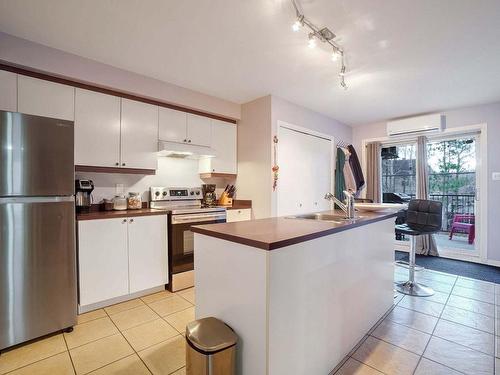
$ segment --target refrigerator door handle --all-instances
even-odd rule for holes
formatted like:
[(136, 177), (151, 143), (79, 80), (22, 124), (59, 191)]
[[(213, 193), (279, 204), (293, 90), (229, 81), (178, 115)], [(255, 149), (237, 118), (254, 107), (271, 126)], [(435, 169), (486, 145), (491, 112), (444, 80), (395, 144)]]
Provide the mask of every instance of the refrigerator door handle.
[(74, 196), (54, 196), (52, 197), (0, 197), (0, 204), (17, 203), (47, 203), (68, 202), (74, 202)]

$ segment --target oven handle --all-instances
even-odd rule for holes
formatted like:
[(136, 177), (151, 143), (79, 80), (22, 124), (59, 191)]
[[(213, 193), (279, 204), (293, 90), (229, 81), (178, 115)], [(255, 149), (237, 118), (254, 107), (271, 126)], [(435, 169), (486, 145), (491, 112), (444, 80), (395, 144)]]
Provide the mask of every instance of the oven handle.
[(224, 220), (226, 219), (226, 215), (215, 215), (211, 216), (200, 216), (178, 217), (172, 217), (172, 224), (190, 223), (191, 222), (195, 223), (198, 222), (204, 222), (209, 221)]

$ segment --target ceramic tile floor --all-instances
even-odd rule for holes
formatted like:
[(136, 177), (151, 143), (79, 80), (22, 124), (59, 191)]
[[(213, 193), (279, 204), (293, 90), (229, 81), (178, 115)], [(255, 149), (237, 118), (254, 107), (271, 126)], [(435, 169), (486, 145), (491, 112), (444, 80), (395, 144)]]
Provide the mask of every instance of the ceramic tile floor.
[[(500, 285), (427, 270), (417, 273), (418, 280), (436, 289), (436, 295), (426, 298), (409, 297), (398, 294), (394, 301), (394, 307), (351, 352), (335, 375), (414, 374), (418, 375), (465, 374), (500, 374)], [(194, 319), (195, 290), (190, 289), (176, 293), (160, 292), (78, 316), (78, 324), (72, 333), (57, 334), (2, 353), (0, 357), (0, 374), (121, 374), (185, 374), (185, 343), (183, 335), (186, 323)], [(395, 268), (395, 281), (401, 281), (407, 279), (407, 269)]]
[(105, 374), (126, 375), (157, 374), (185, 374), (185, 340), (183, 336), (186, 324), (194, 319), (195, 292), (193, 288), (175, 293), (164, 291), (80, 315), (72, 333), (57, 334), (4, 352), (0, 355), (0, 374), (27, 375)]
[[(371, 375), (390, 374), (441, 375), (468, 374), (475, 375), (500, 374), (500, 285), (433, 271), (426, 270), (417, 273), (417, 280), (435, 289), (436, 293), (433, 297), (420, 298), (396, 294), (393, 310), (382, 319), (348, 356), (342, 366), (334, 374), (339, 375)], [(409, 272), (403, 268), (395, 267), (395, 281), (405, 281)]]

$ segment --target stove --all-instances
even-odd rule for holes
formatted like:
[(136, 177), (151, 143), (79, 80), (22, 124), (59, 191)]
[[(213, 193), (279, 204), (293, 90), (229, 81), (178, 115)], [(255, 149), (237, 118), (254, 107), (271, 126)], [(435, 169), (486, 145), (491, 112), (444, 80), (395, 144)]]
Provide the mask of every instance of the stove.
[(155, 209), (168, 210), (168, 242), (169, 268), (170, 272), (169, 279), (169, 290), (176, 291), (194, 286), (194, 234), (190, 229), (192, 225), (222, 223), (226, 222), (226, 209), (223, 207), (202, 207), (202, 188), (191, 188), (164, 187), (150, 187), (150, 208)]

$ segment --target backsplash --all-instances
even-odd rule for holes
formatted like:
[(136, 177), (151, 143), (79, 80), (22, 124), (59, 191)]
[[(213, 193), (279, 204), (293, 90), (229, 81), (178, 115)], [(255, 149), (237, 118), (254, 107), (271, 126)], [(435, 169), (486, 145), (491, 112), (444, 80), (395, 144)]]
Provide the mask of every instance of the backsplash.
[(116, 184), (123, 184), (123, 189), (126, 195), (129, 192), (137, 192), (141, 193), (143, 202), (149, 201), (149, 187), (154, 186), (193, 187), (200, 186), (204, 183), (200, 178), (198, 172), (198, 160), (186, 159), (180, 159), (165, 157), (159, 157), (157, 174), (145, 176), (143, 175), (118, 174), (77, 172), (74, 178), (89, 179), (93, 180), (95, 187), (93, 194), (93, 202), (98, 203), (104, 198), (113, 198), (116, 193)]

